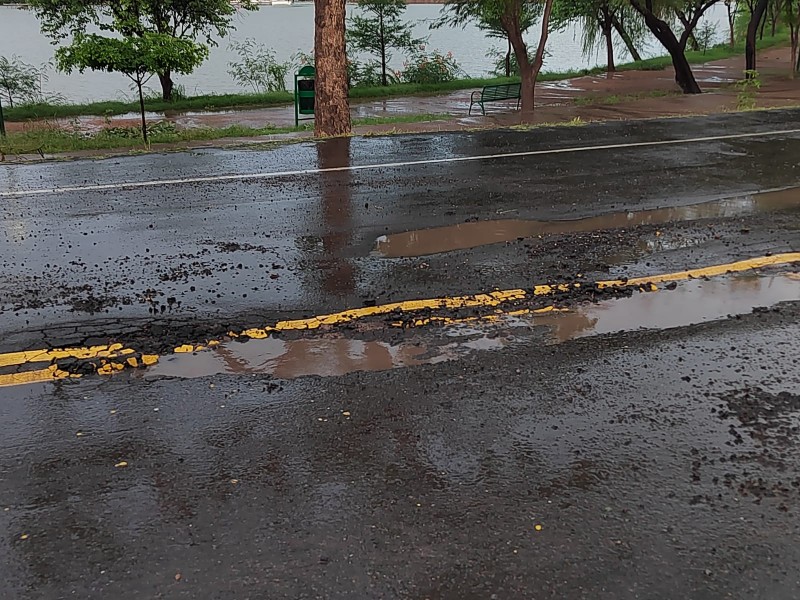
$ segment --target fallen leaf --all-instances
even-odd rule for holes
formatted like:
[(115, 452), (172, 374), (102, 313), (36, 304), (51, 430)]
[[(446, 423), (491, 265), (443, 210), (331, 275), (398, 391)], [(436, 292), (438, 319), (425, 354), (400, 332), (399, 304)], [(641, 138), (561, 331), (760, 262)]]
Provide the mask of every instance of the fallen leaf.
[(20, 536), (20, 540), (25, 540), (29, 538), (29, 534), (25, 533)]
[(182, 577), (183, 576), (179, 573), (176, 573), (174, 577), (176, 582), (177, 582), (181, 581)]
[(348, 411), (343, 411), (342, 415), (347, 417), (351, 416), (351, 413)]
[(117, 468), (123, 468), (128, 466), (128, 462), (126, 461), (121, 461), (115, 464), (116, 469)]

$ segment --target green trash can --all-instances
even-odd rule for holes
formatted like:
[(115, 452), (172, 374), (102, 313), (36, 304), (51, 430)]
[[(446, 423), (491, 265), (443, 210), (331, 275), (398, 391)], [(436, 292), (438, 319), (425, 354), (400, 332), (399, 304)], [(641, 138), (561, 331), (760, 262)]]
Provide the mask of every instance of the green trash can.
[[(295, 101), (295, 125), (298, 126), (300, 120), (312, 120), (314, 117), (315, 89), (315, 68), (312, 66), (303, 66), (295, 75), (294, 97)], [(312, 115), (303, 117), (301, 115)]]

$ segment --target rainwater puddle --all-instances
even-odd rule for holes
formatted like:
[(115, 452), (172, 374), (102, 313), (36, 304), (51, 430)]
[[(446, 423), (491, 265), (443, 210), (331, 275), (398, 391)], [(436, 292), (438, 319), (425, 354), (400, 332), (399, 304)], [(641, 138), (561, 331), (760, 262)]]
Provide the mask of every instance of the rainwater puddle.
[(475, 351), (501, 348), (509, 342), (505, 338), (487, 337), (487, 330), (469, 338), (441, 345), (426, 344), (413, 340), (396, 344), (378, 341), (367, 341), (337, 337), (285, 340), (277, 338), (253, 339), (243, 343), (229, 342), (216, 348), (191, 354), (177, 354), (164, 358), (146, 373), (146, 377), (171, 377), (192, 378), (218, 374), (269, 374), (282, 379), (292, 379), (309, 375), (336, 376), (359, 371), (380, 371), (426, 364), (434, 364), (456, 359)]
[(711, 218), (729, 218), (763, 212), (772, 212), (789, 208), (800, 207), (800, 187), (758, 194), (729, 198), (687, 206), (638, 211), (614, 213), (573, 220), (544, 221), (511, 219), (468, 222), (455, 225), (406, 232), (379, 237), (376, 242), (375, 254), (386, 258), (416, 257), (512, 241), (521, 238), (549, 234), (563, 234), (588, 232)]
[[(194, 378), (220, 374), (268, 374), (281, 379), (291, 379), (307, 376), (337, 376), (359, 371), (381, 371), (457, 360), (471, 354), (496, 350), (520, 344), (562, 343), (578, 338), (645, 329), (660, 330), (702, 323), (750, 313), (755, 308), (772, 306), (780, 302), (800, 300), (800, 274), (782, 274), (760, 277), (756, 275), (683, 282), (674, 290), (662, 289), (656, 292), (636, 292), (630, 297), (590, 304), (579, 305), (568, 311), (538, 315), (507, 316), (493, 321), (469, 320), (440, 328), (420, 328), (406, 331), (407, 339), (396, 343), (348, 339), (338, 334), (288, 340), (278, 338), (252, 339), (244, 343), (232, 341), (215, 348), (191, 354), (177, 354), (166, 357), (143, 374), (145, 378), (171, 377)], [(545, 328), (544, 340), (540, 328)]]
[(795, 274), (762, 277), (746, 276), (706, 280), (694, 280), (679, 284), (678, 289), (646, 293), (635, 292), (633, 296), (581, 306), (574, 311), (547, 314), (529, 319), (518, 319), (518, 325), (547, 326), (552, 342), (559, 343), (578, 338), (643, 329), (660, 330), (703, 323), (721, 319), (734, 315), (749, 314), (755, 308), (772, 306), (781, 302), (800, 300), (800, 276)]

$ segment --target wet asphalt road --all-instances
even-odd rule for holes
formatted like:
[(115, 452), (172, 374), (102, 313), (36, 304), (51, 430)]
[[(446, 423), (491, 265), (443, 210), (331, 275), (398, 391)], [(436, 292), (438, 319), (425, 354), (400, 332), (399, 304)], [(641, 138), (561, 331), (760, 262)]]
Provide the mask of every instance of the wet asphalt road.
[[(464, 329), (373, 330), (329, 334), (426, 348), (471, 335), (470, 349), (447, 361), (381, 371), (289, 379), (261, 374), (217, 375), (187, 379), (149, 379), (140, 372), (0, 390), (0, 559), (7, 598), (412, 598), (417, 599), (660, 598), (797, 598), (798, 586), (800, 355), (800, 296), (770, 309), (662, 331), (654, 314), (648, 330), (605, 334), (551, 344), (546, 328), (503, 324)], [(236, 327), (378, 302), (527, 286), (535, 282), (652, 274), (800, 249), (800, 210), (792, 206), (721, 217), (551, 235), (403, 260), (370, 255), (378, 235), (489, 218), (571, 219), (700, 202), (799, 184), (800, 133), (774, 137), (288, 176), (280, 178), (2, 197), (0, 350), (129, 339), (155, 351)], [(800, 124), (800, 111), (541, 130), (363, 139), (290, 146), (267, 152), (225, 151), (14, 167), (0, 171), (0, 191), (342, 166), (794, 128)]]

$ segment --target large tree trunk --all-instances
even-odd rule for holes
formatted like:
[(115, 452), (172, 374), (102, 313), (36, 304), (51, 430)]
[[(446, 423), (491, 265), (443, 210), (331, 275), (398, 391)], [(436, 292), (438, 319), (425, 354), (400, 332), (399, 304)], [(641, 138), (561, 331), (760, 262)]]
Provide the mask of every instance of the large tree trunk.
[(629, 34), (622, 24), (615, 15), (612, 14), (612, 25), (624, 43), (628, 52), (631, 56), (632, 60), (637, 62), (642, 60), (642, 58)]
[(761, 21), (767, 8), (769, 0), (758, 0), (754, 8), (749, 21), (746, 36), (746, 46), (745, 50), (746, 66), (746, 71), (756, 71), (756, 37), (758, 32), (758, 28)]
[(321, 137), (347, 135), (351, 132), (351, 120), (348, 99), (348, 88), (345, 41), (345, 0), (315, 0), (315, 62), (316, 70), (315, 93), (315, 135)]
[(685, 54), (685, 46), (680, 43), (668, 24), (656, 16), (652, 11), (650, 0), (646, 6), (642, 6), (637, 0), (632, 0), (632, 5), (643, 17), (648, 28), (668, 52), (672, 60), (675, 73), (675, 80), (685, 94), (698, 94), (702, 91), (697, 83)]
[(171, 71), (165, 71), (167, 72), (157, 74), (161, 85), (162, 91), (162, 97), (164, 101), (171, 101), (172, 99), (174, 87), (174, 83), (171, 77)]

